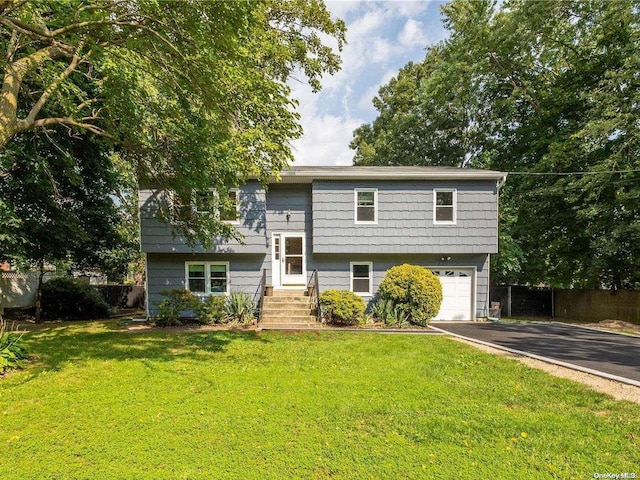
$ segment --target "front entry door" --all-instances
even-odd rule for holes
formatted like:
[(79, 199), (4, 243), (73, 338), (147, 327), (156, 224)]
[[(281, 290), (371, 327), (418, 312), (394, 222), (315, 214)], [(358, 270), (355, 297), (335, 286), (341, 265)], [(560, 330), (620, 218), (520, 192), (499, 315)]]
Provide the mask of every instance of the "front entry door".
[(274, 286), (278, 287), (295, 286), (304, 286), (306, 283), (306, 271), (305, 238), (303, 233), (282, 233), (273, 235), (272, 269)]

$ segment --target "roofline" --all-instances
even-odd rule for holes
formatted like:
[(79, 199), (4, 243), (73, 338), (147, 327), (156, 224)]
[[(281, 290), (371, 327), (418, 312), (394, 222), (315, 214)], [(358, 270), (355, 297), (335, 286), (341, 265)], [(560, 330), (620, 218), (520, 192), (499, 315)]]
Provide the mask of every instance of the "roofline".
[(498, 181), (502, 184), (506, 181), (507, 173), (489, 170), (471, 169), (460, 169), (456, 171), (449, 170), (439, 171), (428, 170), (404, 171), (389, 167), (389, 171), (372, 171), (363, 167), (361, 171), (357, 166), (348, 170), (334, 170), (330, 168), (306, 169), (302, 171), (291, 169), (280, 171), (280, 180), (273, 176), (269, 177), (269, 183), (310, 183), (315, 180), (491, 180)]

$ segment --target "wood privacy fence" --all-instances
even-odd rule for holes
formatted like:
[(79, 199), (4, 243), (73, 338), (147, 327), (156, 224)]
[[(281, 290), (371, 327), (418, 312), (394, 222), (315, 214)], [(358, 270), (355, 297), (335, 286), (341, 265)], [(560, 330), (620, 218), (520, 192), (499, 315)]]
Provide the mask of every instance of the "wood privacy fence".
[(616, 291), (602, 290), (583, 290), (574, 289), (570, 290), (555, 290), (555, 316), (585, 322), (598, 322), (604, 320), (619, 320), (640, 325), (640, 291), (632, 291), (620, 290)]
[(620, 320), (640, 325), (640, 291), (626, 291), (563, 289), (538, 288), (522, 286), (499, 286), (490, 288), (490, 302), (500, 302), (501, 315), (505, 317), (551, 317), (589, 323), (593, 323), (605, 320)]

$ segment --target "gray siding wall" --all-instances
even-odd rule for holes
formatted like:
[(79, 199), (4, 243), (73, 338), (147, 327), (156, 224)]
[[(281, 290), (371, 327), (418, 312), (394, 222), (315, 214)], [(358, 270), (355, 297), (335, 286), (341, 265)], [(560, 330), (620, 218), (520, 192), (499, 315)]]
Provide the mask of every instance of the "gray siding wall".
[[(428, 267), (443, 269), (447, 267), (475, 267), (476, 295), (476, 317), (486, 317), (489, 299), (489, 255), (452, 255), (450, 260), (446, 262), (440, 261), (440, 256), (431, 255), (323, 255), (315, 254), (309, 270), (317, 269), (319, 273), (320, 292), (330, 289), (350, 290), (350, 263), (360, 261), (373, 263), (373, 293), (377, 292), (380, 283), (383, 279), (387, 270), (392, 267), (406, 263)], [(364, 296), (365, 302), (369, 305), (373, 298)]]
[[(313, 186), (313, 248), (315, 253), (377, 253), (410, 254), (418, 253), (452, 254), (497, 253), (498, 203), (497, 183), (493, 181), (382, 181), (370, 182), (314, 181)], [(433, 225), (433, 188), (453, 188), (457, 190), (457, 223), (453, 225)], [(356, 225), (354, 219), (354, 188), (376, 188), (378, 192), (378, 221), (376, 225)]]
[(147, 301), (148, 315), (153, 316), (157, 315), (157, 304), (162, 298), (160, 293), (164, 290), (178, 289), (185, 288), (185, 262), (192, 261), (212, 261), (229, 262), (230, 282), (231, 291), (241, 291), (253, 295), (259, 295), (259, 288), (264, 260), (264, 256), (258, 255), (216, 254), (161, 254), (147, 253)]
[(188, 246), (185, 239), (179, 236), (173, 236), (170, 226), (156, 219), (155, 217), (162, 203), (167, 203), (164, 191), (147, 189), (139, 191), (139, 200), (141, 239), (141, 248), (142, 252), (175, 253), (264, 253), (267, 245), (265, 208), (266, 208), (265, 192), (258, 182), (250, 182), (239, 189), (240, 212), (240, 223), (237, 227), (239, 233), (243, 235), (243, 244), (236, 241), (226, 242), (222, 240), (217, 241), (215, 250), (205, 250), (201, 245), (194, 248)]

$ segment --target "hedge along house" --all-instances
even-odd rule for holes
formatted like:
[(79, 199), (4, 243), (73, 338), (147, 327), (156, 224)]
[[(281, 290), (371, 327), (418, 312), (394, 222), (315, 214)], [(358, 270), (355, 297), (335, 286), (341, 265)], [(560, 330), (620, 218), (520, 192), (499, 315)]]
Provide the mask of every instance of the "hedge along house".
[(185, 288), (201, 296), (228, 294), (232, 291), (244, 291), (259, 298), (265, 282), (277, 291), (300, 291), (306, 288), (312, 273), (316, 269), (319, 290), (336, 289), (351, 290), (362, 296), (368, 304), (375, 296), (379, 285), (389, 267), (406, 263), (426, 266), (440, 277), (443, 287), (443, 304), (435, 320), (469, 320), (487, 316), (489, 288), (489, 256), (498, 250), (498, 194), (507, 174), (494, 171), (438, 167), (295, 167), (281, 172), (281, 181), (271, 182), (266, 190), (256, 181), (249, 181), (233, 192), (237, 205), (238, 217), (229, 219), (244, 237), (243, 245), (236, 241), (218, 242), (214, 249), (206, 250), (200, 246), (190, 248), (182, 237), (173, 237), (170, 226), (155, 219), (160, 204), (171, 200), (162, 190), (146, 189), (140, 191), (141, 247), (147, 258), (147, 315), (154, 316), (157, 312), (156, 305), (164, 289)]

